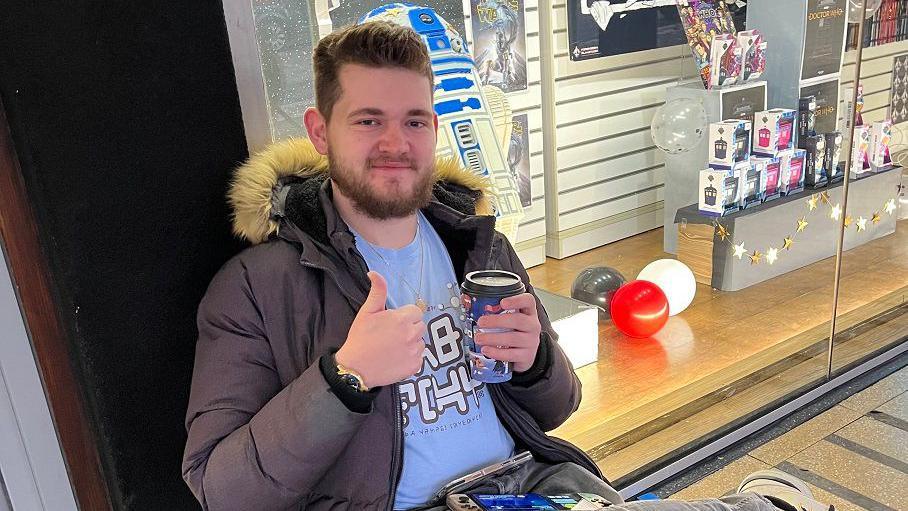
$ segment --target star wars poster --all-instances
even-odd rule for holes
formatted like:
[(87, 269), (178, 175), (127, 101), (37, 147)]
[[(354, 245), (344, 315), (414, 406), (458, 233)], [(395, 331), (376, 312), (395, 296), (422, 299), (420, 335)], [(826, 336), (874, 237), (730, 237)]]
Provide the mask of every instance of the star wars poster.
[(908, 55), (901, 55), (894, 58), (891, 92), (890, 115), (893, 124), (897, 124), (908, 120)]
[[(569, 57), (576, 61), (684, 44), (686, 40), (678, 11), (679, 0), (634, 0), (616, 1), (594, 0), (567, 0)], [(743, 27), (746, 19), (746, 0), (736, 0), (729, 2), (718, 0), (731, 12), (736, 26)]]
[(524, 0), (471, 0), (471, 15), (473, 42), (472, 52), (475, 64), (483, 84), (490, 84), (498, 87), (507, 93), (527, 90), (526, 31), (524, 8)]
[(518, 187), (518, 193), (522, 206), (526, 208), (532, 206), (532, 198), (530, 164), (529, 137), (528, 114), (513, 115), (511, 136), (507, 151), (507, 159), (508, 165)]

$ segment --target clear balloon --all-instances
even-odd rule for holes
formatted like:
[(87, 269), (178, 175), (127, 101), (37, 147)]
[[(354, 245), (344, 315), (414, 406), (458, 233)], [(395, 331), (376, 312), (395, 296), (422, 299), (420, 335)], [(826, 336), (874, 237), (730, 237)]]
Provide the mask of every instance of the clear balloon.
[(867, 0), (866, 9), (862, 17), (861, 12), (863, 0), (848, 0), (848, 10), (847, 19), (849, 23), (856, 23), (863, 18), (871, 18), (881, 6), (882, 0)]
[(594, 305), (599, 306), (599, 319), (608, 319), (610, 315), (610, 308), (611, 300), (615, 293), (626, 281), (623, 275), (613, 268), (605, 266), (592, 266), (584, 269), (578, 274), (573, 283), (571, 293), (572, 298)]
[(651, 125), (651, 134), (656, 147), (670, 154), (678, 154), (693, 150), (704, 137), (708, 124), (707, 114), (702, 104), (696, 100), (683, 98), (668, 101), (655, 111)]
[(661, 288), (667, 297), (669, 305), (669, 315), (674, 316), (686, 309), (691, 304), (696, 292), (696, 281), (693, 273), (687, 265), (675, 259), (662, 259), (649, 263), (639, 274), (636, 280), (643, 280), (652, 282)]

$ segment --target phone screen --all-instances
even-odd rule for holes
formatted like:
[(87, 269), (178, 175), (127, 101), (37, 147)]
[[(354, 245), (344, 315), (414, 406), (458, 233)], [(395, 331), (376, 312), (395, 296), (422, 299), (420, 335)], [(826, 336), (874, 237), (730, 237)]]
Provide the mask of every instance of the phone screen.
[(494, 495), (472, 494), (470, 495), (476, 503), (486, 511), (504, 510), (531, 511), (539, 510), (554, 511), (564, 509), (543, 496), (533, 493), (521, 495)]

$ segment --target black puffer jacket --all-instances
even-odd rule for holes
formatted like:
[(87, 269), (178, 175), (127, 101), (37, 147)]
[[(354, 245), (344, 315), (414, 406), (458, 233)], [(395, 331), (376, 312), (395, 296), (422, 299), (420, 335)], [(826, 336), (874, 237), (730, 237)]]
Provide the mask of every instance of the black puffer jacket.
[[(184, 478), (204, 508), (212, 510), (329, 509), (390, 510), (402, 461), (402, 430), (397, 385), (380, 388), (369, 413), (354, 413), (337, 398), (319, 368), (319, 358), (339, 348), (370, 288), (364, 263), (356, 249), (352, 235), (333, 207), (325, 162), (304, 139), (279, 143), (241, 167), (231, 192), (237, 232), (256, 244), (229, 261), (213, 280), (198, 310), (199, 335), (187, 420), (188, 438), (183, 461)], [(520, 447), (531, 449), (537, 459), (553, 462), (572, 461), (600, 474), (594, 463), (578, 448), (542, 433), (563, 423), (580, 403), (580, 385), (560, 347), (545, 312), (539, 304), (545, 360), (532, 377), (489, 386), (497, 414)], [(498, 268), (518, 273), (528, 283), (525, 271), (508, 241), (494, 230), (494, 217), (473, 215), (476, 208), (489, 208), (479, 178), (441, 161), (434, 201), (423, 211), (448, 248), (458, 278), (475, 269)]]

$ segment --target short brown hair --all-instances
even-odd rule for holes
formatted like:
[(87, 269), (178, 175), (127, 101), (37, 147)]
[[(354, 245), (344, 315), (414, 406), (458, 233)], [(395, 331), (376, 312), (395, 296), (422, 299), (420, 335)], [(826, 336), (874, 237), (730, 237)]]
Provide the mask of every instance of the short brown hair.
[(333, 107), (340, 95), (339, 71), (344, 64), (357, 64), (370, 67), (396, 67), (418, 72), (429, 79), (430, 86), (434, 92), (434, 77), (427, 48), (418, 34), (411, 28), (385, 21), (373, 21), (359, 25), (349, 26), (331, 33), (320, 41), (314, 50), (313, 61), (315, 84), (316, 106), (325, 119), (330, 119)]

